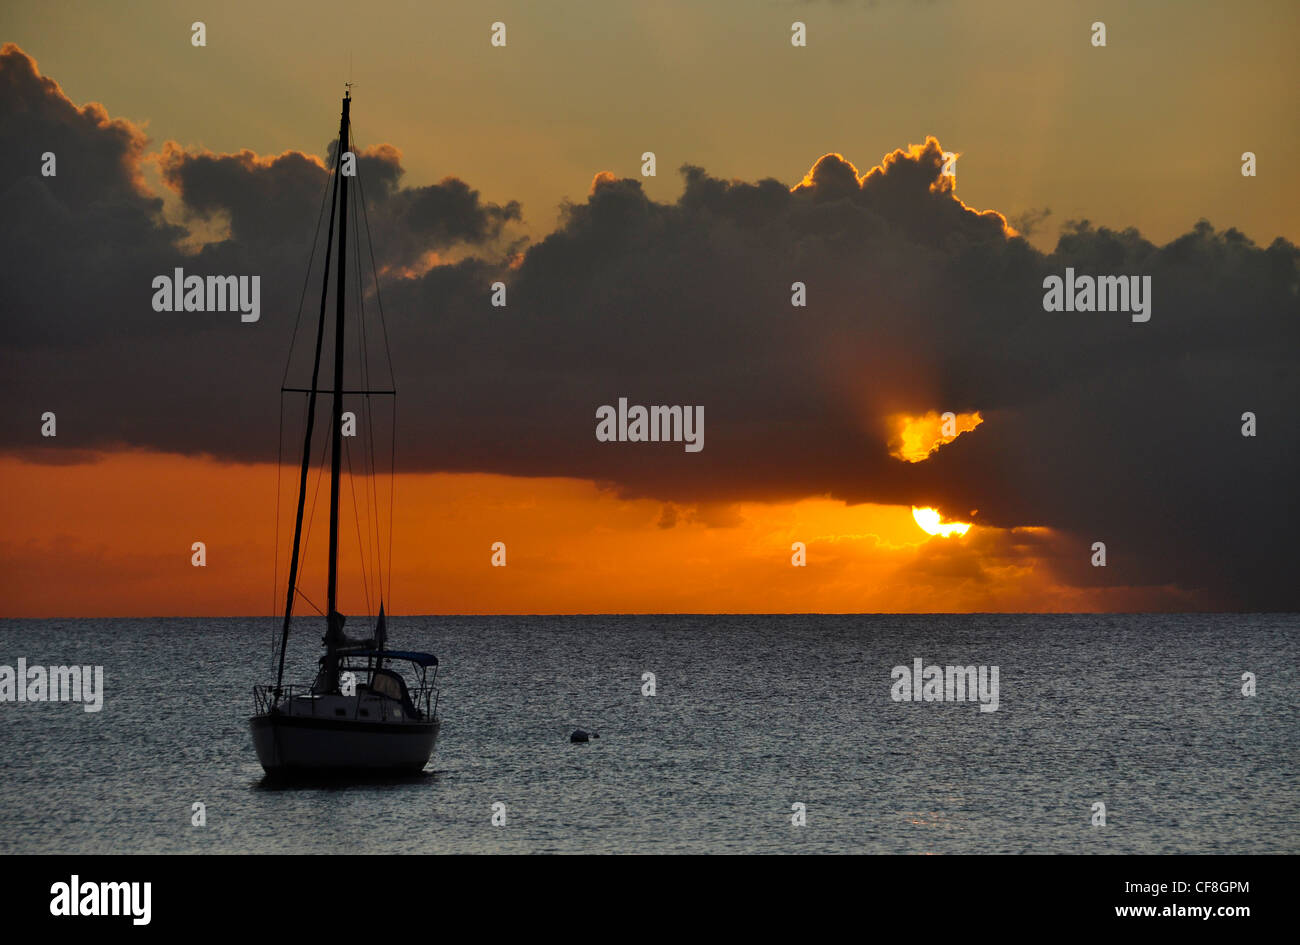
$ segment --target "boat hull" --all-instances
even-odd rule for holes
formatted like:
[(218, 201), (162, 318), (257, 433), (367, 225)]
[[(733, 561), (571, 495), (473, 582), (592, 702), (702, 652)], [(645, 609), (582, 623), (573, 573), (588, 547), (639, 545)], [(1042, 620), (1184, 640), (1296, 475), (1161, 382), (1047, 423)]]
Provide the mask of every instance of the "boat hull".
[(268, 775), (346, 773), (350, 772), (408, 774), (422, 771), (432, 755), (440, 726), (439, 720), (394, 723), (306, 717), (277, 713), (253, 716), (249, 722), (259, 760)]

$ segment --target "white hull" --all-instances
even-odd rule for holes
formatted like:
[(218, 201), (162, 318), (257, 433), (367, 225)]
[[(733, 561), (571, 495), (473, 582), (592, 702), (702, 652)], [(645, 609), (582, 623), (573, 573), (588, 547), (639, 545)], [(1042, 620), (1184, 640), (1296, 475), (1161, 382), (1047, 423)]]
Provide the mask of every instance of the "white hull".
[(316, 718), (276, 713), (255, 716), (249, 721), (259, 760), (268, 774), (345, 772), (419, 772), (424, 768), (433, 753), (440, 724), (438, 720), (390, 722)]

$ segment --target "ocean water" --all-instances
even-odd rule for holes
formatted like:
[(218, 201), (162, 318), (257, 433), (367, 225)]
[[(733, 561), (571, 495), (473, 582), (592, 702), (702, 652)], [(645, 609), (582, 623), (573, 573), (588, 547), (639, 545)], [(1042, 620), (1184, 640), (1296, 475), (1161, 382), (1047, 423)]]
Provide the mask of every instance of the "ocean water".
[[(431, 649), (440, 656), (442, 734), (427, 776), (390, 782), (274, 788), (264, 784), (247, 727), (253, 684), (270, 681), (273, 619), (0, 620), (0, 665), (101, 664), (105, 673), (106, 704), (98, 714), (67, 703), (1, 703), (0, 853), (410, 852), (1043, 853), (1300, 853), (1300, 615), (963, 615), (959, 616), (646, 616), (391, 618), (393, 646)], [(974, 703), (891, 702), (891, 669), (920, 657), (927, 663), (999, 666), (999, 709), (982, 713)], [(291, 643), (292, 681), (309, 680), (321, 627), (303, 621)], [(600, 733), (587, 745), (567, 740), (577, 726)], [(1243, 697), (1241, 675), (1255, 673), (1258, 694)], [(190, 825), (195, 801), (206, 806), (207, 826)], [(1095, 802), (1106, 804), (1106, 826), (1090, 825)], [(807, 826), (792, 825), (793, 804), (805, 804)], [(641, 695), (645, 672), (656, 674), (656, 695)], [(493, 804), (505, 804), (505, 825), (493, 826)]]

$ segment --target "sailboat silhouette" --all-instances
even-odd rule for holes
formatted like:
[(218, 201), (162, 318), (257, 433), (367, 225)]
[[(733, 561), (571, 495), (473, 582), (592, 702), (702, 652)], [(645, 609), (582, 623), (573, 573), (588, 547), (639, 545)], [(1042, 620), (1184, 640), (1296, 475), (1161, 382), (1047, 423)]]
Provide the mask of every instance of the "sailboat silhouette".
[[(394, 394), (390, 391), (344, 389), (345, 313), (349, 175), (341, 172), (350, 137), (350, 87), (343, 98), (338, 145), (335, 156), (331, 205), (318, 330), (310, 389), (281, 388), (308, 394), (308, 400), (293, 542), (275, 685), (254, 687), (256, 711), (249, 721), (258, 758), (269, 775), (341, 772), (421, 772), (433, 753), (440, 726), (437, 710), (437, 657), (430, 653), (387, 649), (387, 622), (381, 597), (375, 630), (369, 638), (349, 638), (344, 631), (345, 617), (338, 610), (339, 505), (344, 394)], [(317, 677), (310, 686), (286, 686), (283, 682), (287, 647), (299, 577), (308, 473), (310, 469), (317, 397), (321, 393), (331, 394), (331, 450), (326, 629)], [(332, 389), (318, 389), (325, 331), (330, 260), (337, 218), (337, 277)], [(405, 663), (414, 677), (414, 685), (392, 666)]]

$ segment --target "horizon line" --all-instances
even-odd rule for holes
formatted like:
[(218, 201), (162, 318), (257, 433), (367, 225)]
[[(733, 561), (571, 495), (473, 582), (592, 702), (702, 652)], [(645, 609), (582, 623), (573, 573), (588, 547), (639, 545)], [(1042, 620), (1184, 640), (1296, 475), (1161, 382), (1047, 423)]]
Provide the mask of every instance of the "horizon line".
[[(655, 612), (650, 611), (494, 613), (385, 613), (385, 618), (454, 618), (503, 617), (528, 618), (551, 617), (741, 617), (745, 616), (786, 617), (806, 616), (819, 617), (886, 617), (1017, 616), (1190, 616), (1255, 615), (1300, 616), (1300, 611), (1245, 610), (1162, 611), (931, 611), (927, 612), (895, 611), (886, 612), (810, 611), (782, 612), (764, 611), (708, 612), (701, 611)], [(186, 620), (190, 619), (239, 620), (284, 619), (281, 614), (235, 615), (101, 615), (0, 616), (0, 621), (41, 620)], [(345, 617), (378, 617), (370, 614), (344, 614)], [(324, 615), (312, 615), (295, 620), (324, 619)]]

